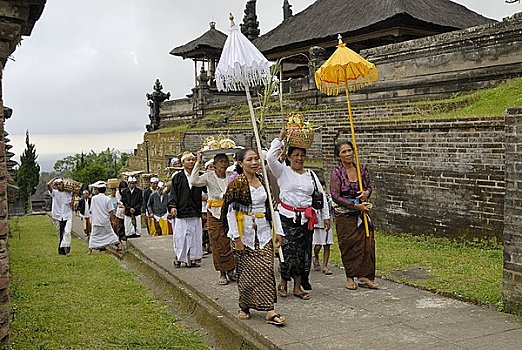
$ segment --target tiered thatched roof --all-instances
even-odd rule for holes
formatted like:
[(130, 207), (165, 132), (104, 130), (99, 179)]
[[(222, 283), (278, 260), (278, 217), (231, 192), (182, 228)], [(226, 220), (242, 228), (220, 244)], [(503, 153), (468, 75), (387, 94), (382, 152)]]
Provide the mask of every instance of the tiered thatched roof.
[(276, 28), (255, 40), (256, 46), (266, 55), (288, 50), (322, 44), (329, 41), (333, 47), (336, 42), (336, 34), (342, 34), (349, 43), (352, 37), (358, 36), (358, 40), (374, 40), (375, 47), (387, 42), (377, 39), (382, 38), (402, 37), (398, 41), (410, 39), (495, 22), (470, 10), (463, 6), (448, 0), (318, 0), (301, 12), (285, 20)]
[(197, 59), (206, 58), (204, 59), (213, 58), (219, 58), (227, 37), (227, 35), (215, 28), (215, 22), (210, 22), (210, 29), (201, 36), (184, 45), (175, 48), (170, 51), (170, 54), (183, 57), (184, 59), (188, 58)]

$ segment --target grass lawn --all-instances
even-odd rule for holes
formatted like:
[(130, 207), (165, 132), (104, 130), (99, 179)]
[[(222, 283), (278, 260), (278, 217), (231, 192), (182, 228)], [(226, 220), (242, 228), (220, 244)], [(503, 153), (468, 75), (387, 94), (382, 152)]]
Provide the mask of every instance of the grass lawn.
[[(391, 280), (407, 283), (449, 295), (453, 295), (465, 300), (495, 305), (498, 309), (502, 310), (502, 281), (503, 251), (501, 247), (492, 247), (453, 242), (447, 239), (430, 237), (417, 237), (392, 235), (376, 232), (376, 262), (377, 276), (381, 276)], [(335, 243), (332, 249), (331, 261), (342, 266), (336, 236)], [(412, 278), (399, 273), (403, 271), (420, 272), (425, 275), (423, 279)]]
[(90, 256), (86, 255), (87, 247), (83, 241), (73, 240), (71, 257), (59, 256), (57, 252), (57, 235), (47, 216), (28, 216), (10, 220), (10, 231), (9, 246), (11, 275), (10, 290), (12, 305), (16, 312), (11, 323), (11, 339), (14, 349), (208, 349), (199, 334), (187, 330), (172, 316), (167, 306), (158, 301), (136, 279), (133, 273), (125, 269), (113, 255), (106, 253), (97, 253)]

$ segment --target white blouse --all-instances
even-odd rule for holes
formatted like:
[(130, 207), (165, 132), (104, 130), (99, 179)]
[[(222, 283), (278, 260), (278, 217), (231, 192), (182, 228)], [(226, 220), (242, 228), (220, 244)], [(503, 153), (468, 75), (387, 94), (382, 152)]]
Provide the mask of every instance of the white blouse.
[[(312, 194), (314, 190), (314, 185), (311, 171), (307, 171), (302, 174), (295, 171), (289, 166), (284, 165), (278, 161), (278, 157), (282, 148), (283, 144), (277, 137), (272, 142), (266, 158), (271, 171), (276, 178), (280, 191), (279, 197), (280, 201), (295, 208), (306, 208), (312, 205)], [(330, 219), (330, 214), (328, 208), (326, 194), (316, 176), (315, 179), (318, 189), (323, 195), (324, 205), (321, 214), (323, 220)], [(284, 216), (291, 219), (295, 218), (295, 213), (280, 206), (279, 205), (278, 210)], [(301, 215), (301, 224), (305, 224), (308, 220), (305, 215)]]
[[(191, 175), (189, 179), (190, 184), (197, 187), (202, 187), (206, 186), (208, 191), (208, 200), (222, 200), (225, 192), (227, 188), (228, 183), (226, 178), (221, 179), (216, 175), (214, 171), (207, 172), (199, 176), (199, 171), (201, 167), (201, 163), (196, 162)], [(215, 219), (220, 219), (221, 215), (221, 207), (212, 207), (207, 209)]]
[[(256, 232), (254, 229), (253, 224), (255, 223), (257, 227), (257, 236), (259, 243), (259, 248), (262, 249), (272, 238), (271, 228), (269, 223), (265, 217), (255, 217), (254, 213), (265, 213), (265, 206), (267, 195), (263, 185), (258, 188), (250, 186), (250, 190), (252, 202), (252, 212), (244, 215), (242, 223), (243, 229), (242, 241), (244, 245), (252, 249), (255, 249), (255, 242)], [(229, 226), (228, 237), (232, 239), (239, 237), (238, 223), (236, 217), (236, 211), (230, 205), (227, 216), (228, 226)]]

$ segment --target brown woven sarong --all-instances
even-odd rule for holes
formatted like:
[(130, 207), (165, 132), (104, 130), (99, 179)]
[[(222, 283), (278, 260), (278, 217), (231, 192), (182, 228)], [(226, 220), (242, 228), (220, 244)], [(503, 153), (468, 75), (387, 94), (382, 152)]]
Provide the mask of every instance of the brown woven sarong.
[(214, 218), (209, 212), (207, 217), (208, 223), (208, 233), (211, 247), (214, 266), (216, 271), (226, 272), (234, 269), (235, 265), (233, 252), (232, 252), (230, 239), (225, 235), (223, 221)]
[(113, 220), (111, 220), (111, 224), (114, 231), (118, 237), (120, 241), (120, 242), (128, 240), (125, 234), (124, 220), (114, 216)]
[(370, 236), (366, 237), (364, 225), (357, 227), (358, 216), (352, 216), (348, 217), (335, 217), (336, 228), (342, 261), (345, 269), (346, 277), (365, 277), (372, 280), (375, 278), (375, 243), (373, 225), (369, 227)]
[(236, 253), (237, 265), (237, 282), (239, 293), (239, 305), (242, 310), (254, 309), (260, 311), (268, 311), (274, 309), (274, 304), (277, 300), (275, 279), (274, 274), (274, 254), (271, 240), (262, 250), (258, 249), (254, 250), (248, 247), (241, 253)]

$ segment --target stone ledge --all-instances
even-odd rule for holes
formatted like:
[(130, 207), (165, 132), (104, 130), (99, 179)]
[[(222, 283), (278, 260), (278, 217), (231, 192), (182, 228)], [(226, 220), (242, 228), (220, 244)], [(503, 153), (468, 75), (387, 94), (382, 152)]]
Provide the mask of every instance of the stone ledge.
[(182, 280), (171, 274), (139, 252), (130, 242), (128, 251), (124, 256), (124, 260), (132, 269), (150, 282), (156, 291), (159, 289), (169, 297), (174, 299), (178, 307), (185, 315), (190, 317), (212, 337), (213, 345), (220, 349), (269, 349), (276, 350), (280, 348), (236, 319), (231, 317), (229, 313), (224, 310), (220, 310), (219, 306), (202, 293)]

